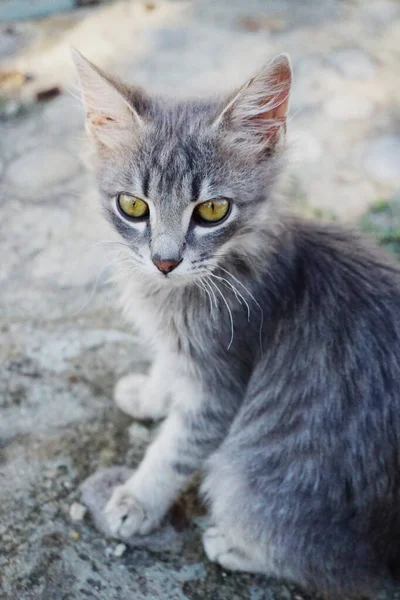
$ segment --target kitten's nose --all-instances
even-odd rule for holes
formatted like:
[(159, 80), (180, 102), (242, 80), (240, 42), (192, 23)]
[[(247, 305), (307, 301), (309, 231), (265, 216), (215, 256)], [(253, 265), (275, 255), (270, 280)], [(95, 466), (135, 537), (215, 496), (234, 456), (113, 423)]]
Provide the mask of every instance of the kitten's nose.
[(161, 260), (154, 258), (152, 260), (155, 265), (158, 269), (160, 271), (164, 274), (167, 274), (174, 270), (180, 263), (183, 259), (177, 260)]

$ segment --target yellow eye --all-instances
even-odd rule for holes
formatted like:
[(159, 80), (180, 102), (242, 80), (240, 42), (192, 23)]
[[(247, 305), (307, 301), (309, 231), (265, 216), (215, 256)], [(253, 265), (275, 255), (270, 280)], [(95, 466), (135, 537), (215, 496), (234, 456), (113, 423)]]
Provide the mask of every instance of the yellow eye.
[(196, 207), (194, 210), (194, 216), (197, 221), (210, 224), (217, 223), (223, 220), (228, 214), (230, 206), (230, 202), (225, 199), (221, 198), (219, 199), (215, 199), (209, 200), (198, 205)]
[(149, 207), (147, 203), (139, 198), (126, 193), (120, 193), (117, 200), (119, 208), (124, 215), (128, 217), (133, 219), (147, 217), (149, 214)]

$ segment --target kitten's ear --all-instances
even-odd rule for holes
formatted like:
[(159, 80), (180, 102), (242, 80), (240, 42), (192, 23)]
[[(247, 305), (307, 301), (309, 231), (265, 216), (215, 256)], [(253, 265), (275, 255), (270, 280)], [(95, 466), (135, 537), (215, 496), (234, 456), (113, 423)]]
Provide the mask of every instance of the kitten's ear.
[(72, 49), (73, 60), (77, 70), (82, 90), (86, 114), (86, 125), (89, 132), (97, 144), (113, 149), (131, 141), (133, 136), (143, 125), (142, 119), (129, 101), (128, 88), (118, 81), (111, 78), (85, 58), (77, 50)]
[(228, 128), (242, 144), (252, 144), (257, 149), (273, 149), (286, 130), (286, 117), (289, 105), (289, 99), (292, 77), (292, 72), (289, 58), (285, 53), (275, 57), (240, 89), (228, 102), (213, 124), (217, 127)]

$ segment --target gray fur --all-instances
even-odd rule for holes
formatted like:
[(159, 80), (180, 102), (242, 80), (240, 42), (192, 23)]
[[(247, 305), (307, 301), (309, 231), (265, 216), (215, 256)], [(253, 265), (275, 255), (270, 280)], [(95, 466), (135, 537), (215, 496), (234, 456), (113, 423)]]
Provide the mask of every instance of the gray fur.
[[(203, 487), (214, 525), (203, 538), (207, 555), (228, 568), (241, 568), (286, 577), (305, 586), (336, 595), (374, 594), (384, 582), (393, 580), (399, 558), (400, 514), (400, 272), (391, 259), (349, 231), (331, 225), (305, 221), (289, 216), (280, 204), (274, 190), (284, 163), (283, 128), (273, 138), (263, 139), (264, 120), (254, 121), (255, 106), (264, 114), (268, 110), (253, 97), (246, 114), (246, 96), (272, 71), (269, 65), (244, 88), (237, 100), (175, 103), (151, 99), (115, 84), (137, 115), (132, 120), (132, 144), (111, 149), (97, 144), (97, 166), (100, 191), (104, 209), (128, 246), (129, 271), (118, 276), (125, 313), (132, 318), (154, 349), (156, 365), (161, 361), (172, 381), (159, 377), (161, 392), (174, 398), (170, 413), (129, 485), (120, 487), (106, 510), (113, 532), (147, 532), (157, 525), (192, 472), (202, 467), (205, 472)], [(190, 220), (182, 226), (182, 215), (191, 211), (195, 201), (221, 196), (232, 198), (236, 212), (224, 225), (202, 231)], [(147, 197), (157, 215), (155, 226), (149, 221), (140, 231), (115, 214), (115, 197), (120, 190)], [(156, 249), (158, 255), (171, 251), (184, 261), (167, 277), (158, 272), (150, 260)], [(85, 67), (78, 64), (85, 96)], [(271, 92), (265, 89), (266, 105), (271, 102)]]

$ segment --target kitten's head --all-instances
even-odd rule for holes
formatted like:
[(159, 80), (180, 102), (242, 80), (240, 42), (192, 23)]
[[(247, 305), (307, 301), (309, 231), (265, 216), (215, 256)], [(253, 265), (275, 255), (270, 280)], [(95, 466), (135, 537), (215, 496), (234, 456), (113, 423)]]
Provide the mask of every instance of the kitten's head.
[(185, 284), (205, 275), (228, 256), (233, 254), (252, 261), (264, 250), (265, 232), (276, 223), (276, 211), (271, 198), (271, 191), (281, 169), (284, 143), (285, 124), (291, 81), (290, 63), (285, 55), (277, 56), (239, 90), (223, 101), (191, 101), (170, 103), (164, 99), (152, 98), (139, 88), (127, 86), (107, 75), (76, 52), (74, 56), (82, 87), (87, 114), (87, 129), (94, 143), (96, 171), (103, 204), (110, 219), (131, 250), (132, 266), (148, 278), (163, 285)]

